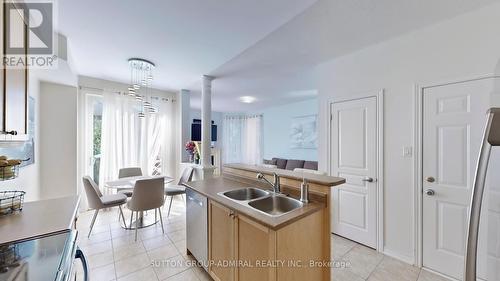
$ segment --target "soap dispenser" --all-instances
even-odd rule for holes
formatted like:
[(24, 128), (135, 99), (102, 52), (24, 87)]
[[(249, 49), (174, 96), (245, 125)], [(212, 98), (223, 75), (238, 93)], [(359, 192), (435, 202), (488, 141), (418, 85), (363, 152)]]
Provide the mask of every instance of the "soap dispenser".
[(304, 178), (303, 177), (303, 181), (301, 185), (301, 190), (300, 201), (304, 203), (308, 203), (309, 201), (309, 184), (308, 184), (306, 179)]

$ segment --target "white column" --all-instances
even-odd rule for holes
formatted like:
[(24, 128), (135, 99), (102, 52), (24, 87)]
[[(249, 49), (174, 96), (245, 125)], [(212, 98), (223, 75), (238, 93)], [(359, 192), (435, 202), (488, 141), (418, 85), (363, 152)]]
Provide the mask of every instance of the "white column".
[(213, 174), (214, 168), (211, 163), (211, 99), (211, 95), (212, 81), (214, 77), (203, 75), (202, 80), (202, 105), (201, 109), (202, 123), (201, 163), (203, 170), (203, 177), (206, 178), (214, 175)]
[(190, 102), (190, 91), (185, 89), (181, 89), (178, 100), (180, 115), (179, 113), (180, 119), (180, 125), (179, 123), (180, 129), (180, 156), (181, 162), (188, 162), (188, 154), (184, 151), (184, 146), (187, 142), (191, 140), (190, 135), (191, 131), (190, 109), (191, 111)]

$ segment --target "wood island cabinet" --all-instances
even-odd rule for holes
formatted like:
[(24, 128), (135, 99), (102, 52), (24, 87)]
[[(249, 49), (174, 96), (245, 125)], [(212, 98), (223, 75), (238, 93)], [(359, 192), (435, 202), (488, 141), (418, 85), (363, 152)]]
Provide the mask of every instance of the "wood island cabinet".
[(325, 280), (325, 268), (315, 267), (308, 267), (310, 260), (323, 260), (323, 253), (322, 244), (317, 242), (322, 241), (323, 221), (323, 212), (319, 211), (297, 220), (281, 228), (274, 230), (252, 219), (214, 201), (209, 200), (209, 258), (210, 264), (208, 270), (214, 280), (221, 281), (278, 281), (311, 280)]
[(234, 280), (234, 268), (224, 265), (226, 263), (234, 260), (235, 252), (234, 245), (235, 247), (235, 221), (232, 216), (233, 212), (229, 209), (210, 200), (209, 207), (209, 259), (210, 263), (209, 268), (209, 272), (212, 276), (216, 276), (218, 280)]

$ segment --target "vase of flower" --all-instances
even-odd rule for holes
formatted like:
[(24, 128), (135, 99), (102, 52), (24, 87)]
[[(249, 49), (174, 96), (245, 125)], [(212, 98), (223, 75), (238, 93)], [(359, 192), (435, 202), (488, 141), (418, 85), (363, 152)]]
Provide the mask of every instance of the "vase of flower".
[(190, 141), (185, 144), (185, 149), (189, 156), (189, 159), (190, 163), (194, 163), (199, 164), (200, 155), (200, 151), (199, 147), (197, 143), (193, 141)]

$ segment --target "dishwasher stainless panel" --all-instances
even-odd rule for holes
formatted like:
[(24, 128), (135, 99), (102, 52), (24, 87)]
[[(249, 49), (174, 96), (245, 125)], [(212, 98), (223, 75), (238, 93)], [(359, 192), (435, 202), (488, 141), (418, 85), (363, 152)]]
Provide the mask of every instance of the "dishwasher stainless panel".
[(186, 220), (187, 248), (197, 261), (207, 270), (208, 252), (208, 201), (206, 197), (189, 188), (186, 188), (187, 205), (186, 214)]

